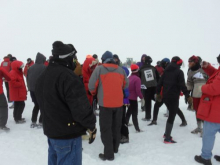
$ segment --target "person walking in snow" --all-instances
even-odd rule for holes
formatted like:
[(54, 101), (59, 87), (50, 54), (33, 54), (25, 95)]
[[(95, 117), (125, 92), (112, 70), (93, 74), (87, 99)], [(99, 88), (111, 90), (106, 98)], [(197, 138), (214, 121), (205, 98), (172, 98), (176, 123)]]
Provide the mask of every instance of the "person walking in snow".
[(98, 102), (100, 110), (99, 116), (100, 122), (99, 120), (101, 135), (101, 139), (104, 146), (104, 154), (99, 154), (99, 158), (103, 160), (114, 160), (114, 153), (118, 152), (121, 136), (121, 127), (123, 111), (122, 109), (123, 103), (123, 89), (127, 88), (129, 83), (125, 72), (122, 68), (117, 65), (113, 59), (113, 54), (107, 50), (102, 56), (102, 65), (96, 67), (90, 78), (89, 83), (89, 89), (92, 95), (97, 94)]
[(151, 57), (150, 56), (146, 56), (144, 65), (140, 68), (139, 73), (140, 71), (141, 85), (144, 93), (145, 107), (145, 118), (141, 119), (145, 121), (150, 121), (151, 117), (151, 104), (152, 100), (155, 100), (155, 98), (154, 96), (156, 92), (156, 87), (160, 77), (158, 72), (155, 67), (151, 65), (152, 61), (153, 61)]
[[(202, 94), (201, 90), (199, 90), (200, 86), (204, 85), (206, 82), (208, 78), (207, 74), (204, 71), (201, 67), (200, 62), (199, 64), (199, 59), (198, 57), (193, 55), (193, 56), (190, 57), (188, 61), (189, 63), (189, 70), (187, 76), (188, 74), (187, 83), (187, 89), (192, 92), (193, 104), (193, 108), (191, 109), (194, 109), (196, 113), (197, 113), (200, 101)], [(190, 132), (194, 134), (201, 133), (202, 136), (202, 120), (198, 118), (196, 118), (197, 122), (197, 128)]]
[(5, 68), (0, 67), (0, 130), (8, 131), (11, 130), (7, 127), (6, 126), (8, 118), (8, 106), (5, 95), (4, 96), (3, 85), (3, 77), (7, 82), (11, 80), (9, 73), (4, 69)]
[[(186, 101), (190, 104), (192, 104), (192, 99), (189, 95), (188, 91), (185, 84), (184, 74), (182, 70), (180, 68), (182, 64), (183, 61), (177, 56), (176, 56), (172, 58), (171, 63), (172, 64), (168, 65), (163, 74), (157, 86), (156, 97), (156, 101), (161, 101), (163, 96), (163, 100), (167, 107), (169, 111), (169, 116), (166, 125), (164, 137), (164, 143), (176, 143), (171, 136), (171, 134), (175, 117), (179, 108), (179, 97), (181, 90), (186, 97)], [(161, 97), (160, 93), (163, 86), (163, 93)]]
[(130, 105), (127, 112), (126, 117), (126, 122), (128, 125), (130, 117), (132, 114), (132, 118), (134, 126), (136, 130), (136, 132), (142, 132), (142, 130), (140, 130), (138, 122), (138, 105), (137, 98), (138, 96), (141, 100), (141, 107), (143, 107), (145, 103), (143, 96), (141, 92), (141, 81), (139, 77), (139, 69), (138, 65), (134, 64), (131, 65), (131, 69), (132, 73), (130, 77), (129, 75), (129, 99)]
[[(209, 78), (205, 85), (199, 87), (198, 89), (200, 89), (202, 93), (197, 113), (197, 118), (204, 120), (203, 132), (202, 141), (202, 152), (200, 156), (195, 155), (195, 161), (205, 165), (209, 165), (213, 164), (211, 162), (212, 152), (214, 145), (216, 133), (218, 132), (220, 133), (220, 102), (220, 67), (217, 69), (213, 67), (207, 62), (203, 61), (202, 66), (202, 68), (209, 77)], [(220, 156), (216, 155), (213, 157), (218, 161), (220, 162)], [(220, 54), (217, 58), (218, 63), (220, 64)]]
[(53, 56), (50, 61), (48, 66), (40, 76), (37, 81), (35, 88), (35, 94), (41, 111), (43, 122), (43, 127), (44, 133), (48, 139), (49, 150), (48, 148), (48, 165), (64, 165), (64, 164), (68, 165), (72, 164), (77, 165), (82, 165), (82, 142), (81, 135), (85, 134), (86, 130), (88, 130), (90, 134), (89, 142), (90, 144), (95, 140), (96, 130), (95, 125), (96, 121), (96, 117), (93, 113), (91, 106), (87, 97), (85, 89), (83, 84), (78, 76), (73, 73), (73, 71), (75, 68), (75, 64), (73, 60), (76, 53), (76, 49), (68, 44), (64, 44), (62, 41), (57, 41), (53, 43), (53, 47), (52, 52)]
[(35, 64), (30, 67), (27, 73), (27, 84), (30, 91), (30, 95), (32, 99), (33, 104), (34, 102), (34, 107), (32, 113), (32, 117), (31, 119), (32, 123), (30, 127), (32, 128), (36, 127), (41, 128), (42, 126), (42, 119), (41, 114), (39, 118), (39, 123), (37, 126), (37, 118), (39, 111), (39, 105), (36, 98), (35, 93), (35, 87), (37, 80), (41, 74), (46, 68), (46, 66), (44, 64), (46, 60), (46, 58), (43, 54), (39, 53), (37, 53), (36, 57)]
[(24, 118), (22, 118), (22, 114), (24, 110), (25, 106), (25, 100), (27, 100), (27, 93), (26, 86), (24, 81), (22, 69), (24, 66), (24, 64), (20, 61), (16, 61), (18, 60), (11, 62), (11, 70), (9, 74), (10, 74), (11, 80), (9, 83), (9, 87), (10, 95), (9, 93), (10, 99), (10, 100), (14, 101), (14, 110), (13, 114), (16, 124), (21, 124), (26, 122)]

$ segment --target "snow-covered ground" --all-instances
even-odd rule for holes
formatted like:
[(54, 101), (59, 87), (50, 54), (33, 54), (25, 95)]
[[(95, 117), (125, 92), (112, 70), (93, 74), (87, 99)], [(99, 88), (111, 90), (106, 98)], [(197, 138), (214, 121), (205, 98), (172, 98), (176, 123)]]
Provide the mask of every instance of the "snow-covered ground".
[[(157, 126), (146, 126), (150, 123), (141, 120), (144, 116), (144, 112), (139, 111), (138, 115), (140, 127), (144, 132), (140, 133), (136, 133), (133, 126), (129, 127), (130, 135), (130, 143), (121, 145), (120, 144), (119, 153), (115, 155), (115, 159), (112, 163), (108, 161), (104, 162), (98, 158), (98, 154), (103, 152), (103, 145), (100, 139), (100, 132), (98, 131), (96, 140), (90, 146), (87, 141), (83, 141), (83, 164), (98, 165), (106, 164), (123, 165), (190, 165), (195, 165), (199, 164), (194, 161), (194, 156), (201, 153), (202, 139), (198, 135), (194, 135), (189, 132), (196, 127), (195, 113), (186, 110), (187, 107), (182, 96), (180, 103), (180, 108), (184, 113), (188, 123), (187, 127), (179, 127), (181, 120), (177, 115), (172, 134), (173, 138), (178, 142), (175, 144), (164, 144), (162, 136), (163, 136), (165, 127), (166, 119), (168, 119), (162, 115), (166, 112), (166, 107), (162, 106), (159, 113)], [(10, 133), (0, 132), (0, 165), (47, 165), (47, 151), (48, 147), (47, 143), (47, 139), (44, 135), (42, 129), (30, 129), (32, 111), (33, 105), (29, 96), (26, 102), (26, 106), (23, 115), (27, 121), (25, 124), (15, 124), (12, 114), (13, 110), (9, 109), (9, 116), (8, 125), (11, 129)], [(220, 154), (220, 137), (217, 133), (213, 154)], [(220, 163), (212, 159), (213, 165), (217, 165)], [(97, 128), (99, 129), (98, 116), (97, 118)]]

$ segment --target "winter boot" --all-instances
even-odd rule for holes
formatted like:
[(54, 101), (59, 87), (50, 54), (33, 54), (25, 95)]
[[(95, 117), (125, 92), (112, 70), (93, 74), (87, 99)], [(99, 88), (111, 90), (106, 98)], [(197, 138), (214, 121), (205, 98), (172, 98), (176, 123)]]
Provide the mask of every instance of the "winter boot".
[(190, 132), (193, 134), (197, 134), (202, 132), (202, 129), (201, 128), (197, 128), (192, 131)]
[(14, 101), (13, 103), (9, 108), (9, 109), (13, 109), (14, 107)]
[(10, 128), (6, 127), (7, 126), (2, 126), (1, 128), (0, 126), (0, 130), (7, 131), (5, 132), (10, 131)]
[(171, 138), (167, 139), (166, 137), (164, 140), (164, 141), (165, 144), (169, 144), (178, 143), (175, 141)]
[(16, 120), (16, 122), (15, 120), (16, 124), (23, 124), (27, 121), (23, 120)]
[(121, 140), (120, 141), (121, 144), (128, 143), (129, 143), (129, 138), (125, 136), (122, 136)]
[(219, 161), (220, 163), (220, 156), (216, 155), (213, 157), (217, 160), (215, 161)]
[(35, 122), (32, 122), (31, 126), (30, 124), (30, 128), (34, 128), (38, 126)]
[(187, 124), (186, 120), (185, 122), (184, 120), (180, 125), (180, 127), (185, 127)]
[(197, 154), (194, 158), (196, 162), (206, 165), (212, 165), (211, 160), (212, 159), (205, 160), (207, 159), (205, 159), (200, 156), (197, 156)]
[(43, 126), (42, 122), (41, 124), (40, 122), (37, 126), (38, 129), (41, 129)]
[(114, 156), (113, 158), (107, 158), (104, 156), (105, 155), (100, 153), (99, 156), (100, 159), (104, 161), (106, 160), (113, 161), (114, 160)]
[(157, 121), (153, 121), (149, 124), (148, 125), (148, 126), (157, 125)]

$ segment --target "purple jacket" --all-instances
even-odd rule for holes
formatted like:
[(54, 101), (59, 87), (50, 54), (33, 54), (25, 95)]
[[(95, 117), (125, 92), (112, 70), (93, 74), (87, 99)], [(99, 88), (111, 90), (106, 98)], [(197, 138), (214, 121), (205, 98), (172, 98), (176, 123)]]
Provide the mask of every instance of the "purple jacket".
[(140, 78), (136, 75), (134, 74), (130, 74), (132, 75), (128, 78), (129, 80), (129, 100), (137, 100), (137, 98), (138, 96), (141, 100), (143, 97), (143, 96), (141, 92), (141, 82)]
[(145, 55), (144, 53), (141, 57), (141, 61), (139, 62), (137, 62), (137, 64), (139, 67), (140, 68), (143, 66), (144, 62), (142, 58), (145, 57), (147, 57), (146, 53)]

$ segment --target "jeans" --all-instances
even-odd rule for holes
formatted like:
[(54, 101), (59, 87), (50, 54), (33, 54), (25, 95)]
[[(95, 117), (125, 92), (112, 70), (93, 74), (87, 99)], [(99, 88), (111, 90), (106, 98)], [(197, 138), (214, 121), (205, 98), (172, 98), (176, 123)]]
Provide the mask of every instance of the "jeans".
[(79, 138), (69, 139), (54, 139), (48, 138), (48, 143), (49, 147), (48, 152), (48, 165), (82, 165), (82, 141), (81, 137), (77, 137)]
[(219, 132), (220, 132), (220, 123), (215, 123), (204, 121), (203, 130), (203, 135), (202, 139), (203, 143), (202, 148), (202, 155), (201, 153), (202, 158), (207, 159), (211, 159), (212, 155), (212, 150), (214, 146), (215, 138), (216, 133)]

